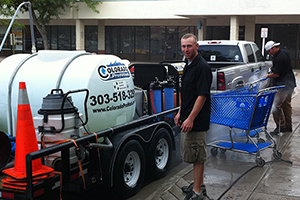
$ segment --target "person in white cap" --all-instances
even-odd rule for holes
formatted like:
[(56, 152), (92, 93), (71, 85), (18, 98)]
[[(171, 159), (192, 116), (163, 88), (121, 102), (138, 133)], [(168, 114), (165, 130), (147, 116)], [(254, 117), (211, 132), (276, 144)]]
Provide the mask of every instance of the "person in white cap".
[(288, 54), (284, 51), (279, 48), (280, 43), (275, 43), (274, 41), (270, 41), (265, 44), (265, 49), (269, 54), (273, 55), (273, 65), (271, 68), (271, 73), (266, 75), (267, 78), (272, 78), (272, 86), (280, 86), (284, 84), (285, 88), (279, 89), (275, 97), (272, 110), (273, 117), (276, 124), (276, 129), (270, 134), (275, 135), (281, 132), (292, 132), (292, 114), (291, 99), (293, 91), (296, 86), (295, 76), (292, 70), (291, 60)]

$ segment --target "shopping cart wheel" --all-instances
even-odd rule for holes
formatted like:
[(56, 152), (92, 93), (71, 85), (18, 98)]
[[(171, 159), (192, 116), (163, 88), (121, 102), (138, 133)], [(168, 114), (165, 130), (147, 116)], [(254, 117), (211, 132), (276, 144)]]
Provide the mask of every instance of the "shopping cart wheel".
[(226, 151), (226, 149), (220, 149), (220, 152), (224, 154)]
[(261, 138), (258, 138), (258, 143), (265, 143), (265, 140)]
[(273, 156), (276, 160), (278, 158), (279, 160), (282, 156), (281, 152), (277, 151), (279, 150), (274, 150), (273, 152)]
[(265, 160), (260, 157), (256, 158), (256, 163), (259, 167), (263, 167), (265, 164)]
[(218, 152), (218, 148), (214, 147), (211, 149), (211, 154), (213, 157), (217, 156)]

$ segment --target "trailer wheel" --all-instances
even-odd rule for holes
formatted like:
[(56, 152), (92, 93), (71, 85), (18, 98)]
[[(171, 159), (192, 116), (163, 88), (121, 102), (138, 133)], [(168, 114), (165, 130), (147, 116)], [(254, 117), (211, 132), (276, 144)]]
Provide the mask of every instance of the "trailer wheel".
[(149, 164), (152, 175), (156, 178), (160, 178), (164, 176), (167, 172), (169, 168), (171, 163), (172, 153), (172, 144), (171, 137), (169, 133), (165, 128), (162, 128), (158, 130), (153, 139), (150, 146), (149, 158), (150, 162)]
[(127, 198), (135, 194), (139, 191), (142, 186), (145, 174), (145, 155), (142, 147), (139, 142), (135, 140), (130, 140), (132, 141), (127, 142), (120, 151), (118, 156), (117, 156), (115, 165), (114, 170), (114, 188), (117, 193), (123, 198)]

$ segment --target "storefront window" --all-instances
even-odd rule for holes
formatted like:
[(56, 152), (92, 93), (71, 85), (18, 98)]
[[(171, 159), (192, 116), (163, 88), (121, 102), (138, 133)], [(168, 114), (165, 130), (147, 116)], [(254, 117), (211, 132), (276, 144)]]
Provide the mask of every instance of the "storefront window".
[(57, 41), (58, 36), (57, 35), (58, 33), (57, 28), (58, 30), (57, 26), (52, 26), (50, 30), (50, 35), (49, 33), (50, 37), (50, 48), (53, 50), (57, 50), (58, 48), (58, 39)]
[(165, 50), (165, 41), (164, 37), (165, 33), (165, 27), (163, 26), (154, 26), (152, 27), (151, 28), (151, 36), (150, 34), (151, 41), (150, 46), (151, 44), (151, 54), (164, 54)]
[(106, 27), (105, 40), (105, 47), (106, 53), (114, 54), (118, 54), (119, 53), (118, 48), (118, 41), (120, 40), (118, 36), (119, 36), (120, 33), (119, 29), (121, 28), (117, 27)]
[(61, 50), (70, 50), (74, 49), (72, 43), (73, 43), (72, 38), (72, 34), (75, 34), (74, 30), (73, 32), (71, 26), (58, 26), (58, 49)]
[(128, 27), (121, 27), (121, 53), (126, 54), (133, 54), (134, 52), (134, 27), (130, 27), (132, 26)]
[(150, 61), (150, 53), (149, 55), (150, 49), (150, 27), (146, 26), (139, 26), (135, 28), (135, 57), (135, 61)]
[[(6, 40), (2, 48), (2, 50), (12, 50), (13, 48), (12, 40), (14, 40), (14, 49), (18, 51), (23, 50), (23, 34), (22, 29), (20, 26), (19, 28), (13, 29), (10, 32), (7, 36)], [(7, 27), (5, 26), (0, 26), (0, 40), (1, 44), (4, 37), (7, 30)]]
[(150, 27), (150, 60), (154, 62), (158, 62), (164, 60), (165, 50), (165, 33), (166, 27), (164, 26), (154, 26)]
[(210, 26), (212, 27), (207, 27), (207, 32), (206, 36), (207, 40), (229, 40), (230, 36), (230, 27), (228, 26)]
[(178, 47), (177, 32), (177, 27), (167, 27), (166, 35), (165, 50), (165, 60), (176, 60), (177, 58), (177, 53), (180, 51), (177, 51)]
[(145, 61), (158, 62), (164, 60), (173, 60), (182, 59), (182, 55), (180, 47), (180, 39), (183, 34), (191, 32), (195, 34), (196, 29), (195, 27), (159, 26), (121, 26), (117, 27), (113, 26), (106, 26), (105, 31), (105, 52), (110, 54), (114, 54), (121, 57), (121, 58), (128, 59), (132, 61)]
[[(5, 35), (7, 27), (3, 26), (0, 26), (0, 41), (2, 42), (3, 39)], [(9, 50), (10, 48), (9, 47), (10, 41), (8, 36), (7, 39), (2, 48), (2, 50)]]
[(23, 50), (23, 41), (22, 28), (17, 28), (19, 29), (12, 30), (12, 34), (14, 34), (15, 38), (15, 50)]
[(149, 27), (136, 27), (136, 44), (135, 53), (138, 54), (148, 54), (149, 52), (149, 43), (150, 45), (149, 36)]
[(98, 27), (96, 26), (85, 26), (85, 49), (87, 52), (91, 52), (96, 53), (98, 52)]

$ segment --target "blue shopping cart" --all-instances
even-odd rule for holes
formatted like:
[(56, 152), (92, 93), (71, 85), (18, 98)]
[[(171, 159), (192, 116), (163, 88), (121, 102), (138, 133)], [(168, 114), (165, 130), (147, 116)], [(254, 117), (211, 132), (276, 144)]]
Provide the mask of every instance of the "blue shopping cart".
[[(255, 154), (256, 156), (256, 162), (258, 166), (264, 166), (265, 162), (260, 156), (260, 151), (271, 146), (277, 151), (275, 141), (266, 128), (271, 110), (275, 94), (279, 88), (283, 88), (285, 86), (279, 86), (258, 90), (258, 86), (249, 85), (250, 86), (214, 95), (211, 96), (211, 123), (227, 126), (229, 127), (229, 136), (230, 140), (218, 140), (208, 144), (208, 146), (212, 146), (211, 154), (216, 157), (218, 148), (222, 149), (222, 151), (227, 150), (231, 150), (244, 153)], [(247, 140), (246, 142), (234, 142), (232, 138), (232, 128), (240, 129), (244, 131), (241, 135), (246, 136)], [(256, 142), (253, 140), (253, 136), (261, 132), (264, 131), (269, 142), (262, 141)]]

